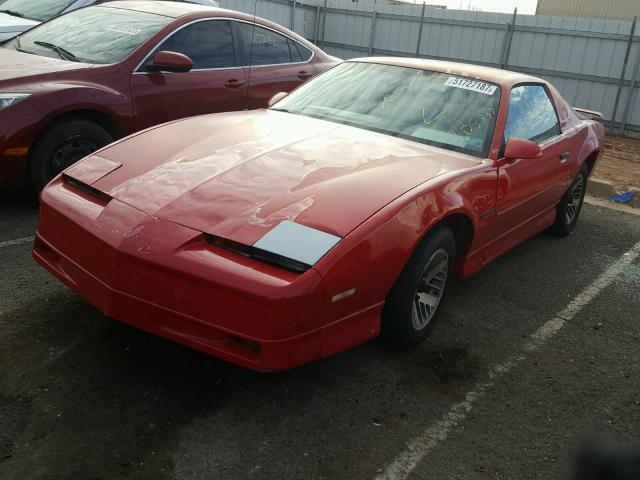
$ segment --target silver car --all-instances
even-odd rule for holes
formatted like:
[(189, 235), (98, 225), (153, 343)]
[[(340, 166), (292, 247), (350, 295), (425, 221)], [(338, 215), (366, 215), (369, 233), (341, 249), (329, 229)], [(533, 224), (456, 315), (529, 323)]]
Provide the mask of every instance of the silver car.
[[(52, 18), (67, 12), (86, 6), (104, 2), (109, 0), (0, 0), (0, 44)], [(215, 0), (172, 0), (178, 1), (218, 7), (219, 3)]]

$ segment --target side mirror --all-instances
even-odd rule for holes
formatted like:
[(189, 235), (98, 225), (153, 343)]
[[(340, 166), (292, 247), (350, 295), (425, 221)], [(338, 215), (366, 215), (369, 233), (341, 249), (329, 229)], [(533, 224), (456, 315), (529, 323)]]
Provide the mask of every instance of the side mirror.
[(288, 95), (288, 92), (279, 92), (274, 95), (271, 98), (268, 103), (269, 108), (284, 98)]
[(504, 155), (506, 160), (527, 159), (533, 159), (542, 157), (542, 152), (539, 145), (532, 141), (519, 138), (510, 138), (507, 142)]
[(189, 72), (193, 67), (193, 61), (187, 56), (178, 52), (166, 51), (160, 51), (155, 54), (151, 62), (145, 66), (147, 71), (154, 72), (161, 72), (161, 71), (177, 73), (182, 73)]

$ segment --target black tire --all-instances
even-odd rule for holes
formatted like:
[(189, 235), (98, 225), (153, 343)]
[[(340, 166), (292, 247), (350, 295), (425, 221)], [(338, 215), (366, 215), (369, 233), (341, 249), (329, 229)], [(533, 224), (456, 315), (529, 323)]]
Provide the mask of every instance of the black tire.
[[(416, 345), (423, 341), (432, 331), (442, 309), (456, 265), (456, 245), (454, 236), (450, 229), (443, 227), (438, 227), (426, 236), (414, 253), (396, 281), (387, 297), (382, 314), (381, 336), (385, 340), (398, 347), (404, 348)], [(431, 312), (426, 324), (422, 326), (415, 326), (422, 320), (419, 316), (424, 314), (425, 310), (418, 314), (418, 287), (424, 288), (423, 275), (437, 265), (442, 265), (446, 259), (446, 279), (437, 283), (443, 287), (437, 304)], [(447, 253), (446, 258), (442, 255), (443, 251)], [(424, 307), (425, 303), (419, 303)]]
[(586, 165), (583, 165), (564, 195), (556, 209), (556, 217), (555, 222), (550, 229), (551, 233), (559, 237), (564, 237), (570, 234), (574, 229), (579, 217), (584, 200), (587, 186), (588, 174), (588, 169)]
[(79, 119), (68, 119), (51, 126), (44, 132), (33, 148), (30, 158), (30, 173), (32, 185), (38, 192), (52, 179), (64, 169), (98, 149), (112, 142), (113, 138), (104, 128), (90, 121)]

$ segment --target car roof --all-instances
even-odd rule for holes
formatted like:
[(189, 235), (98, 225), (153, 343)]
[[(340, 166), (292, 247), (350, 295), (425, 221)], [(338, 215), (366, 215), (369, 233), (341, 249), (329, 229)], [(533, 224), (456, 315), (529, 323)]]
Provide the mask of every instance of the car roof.
[(99, 4), (103, 7), (119, 8), (157, 14), (175, 18), (190, 14), (206, 12), (224, 12), (225, 10), (215, 7), (192, 3), (188, 3), (176, 1), (135, 0), (117, 0)]
[(539, 78), (533, 76), (511, 71), (485, 66), (456, 62), (444, 61), (428, 59), (397, 57), (368, 57), (347, 60), (353, 62), (360, 62), (375, 63), (419, 69), (452, 74), (460, 76), (480, 79), (499, 85), (503, 88), (510, 89), (514, 84), (529, 83), (539, 83), (546, 84), (547, 82)]

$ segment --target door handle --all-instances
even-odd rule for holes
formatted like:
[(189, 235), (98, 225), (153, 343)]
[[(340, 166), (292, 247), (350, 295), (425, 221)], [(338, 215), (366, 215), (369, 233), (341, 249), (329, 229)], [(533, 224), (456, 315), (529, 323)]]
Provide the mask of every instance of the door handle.
[(225, 87), (230, 88), (237, 88), (242, 86), (246, 83), (244, 80), (230, 79), (225, 82)]
[(313, 73), (305, 71), (301, 71), (296, 75), (301, 79), (307, 79), (313, 75)]
[(561, 163), (567, 162), (566, 161), (569, 157), (570, 156), (570, 152), (564, 152), (560, 154)]

